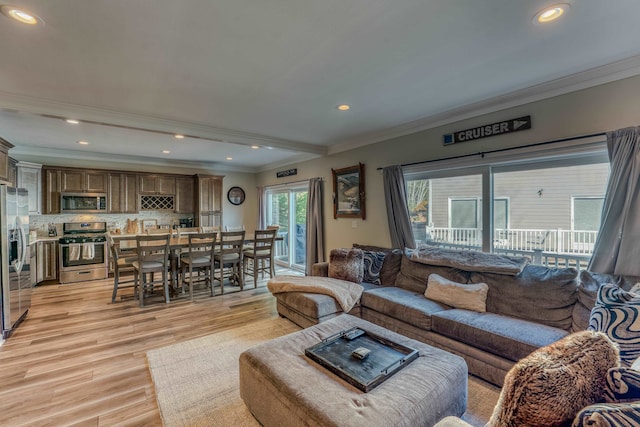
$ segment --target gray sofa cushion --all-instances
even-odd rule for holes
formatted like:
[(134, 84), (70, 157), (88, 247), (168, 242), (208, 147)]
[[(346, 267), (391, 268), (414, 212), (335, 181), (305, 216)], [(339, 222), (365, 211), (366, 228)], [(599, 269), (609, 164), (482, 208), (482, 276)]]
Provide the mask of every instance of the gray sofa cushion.
[(460, 283), (467, 283), (469, 278), (469, 273), (449, 267), (445, 267), (428, 265), (412, 261), (404, 254), (401, 260), (401, 266), (396, 278), (395, 286), (415, 292), (423, 294), (426, 289), (428, 277), (433, 273), (437, 274), (447, 279)]
[(567, 331), (527, 321), (492, 313), (480, 313), (458, 309), (435, 312), (431, 317), (431, 327), (432, 331), (464, 343), (514, 361), (518, 361), (540, 347), (548, 345), (568, 335)]
[(587, 329), (589, 322), (591, 311), (595, 304), (597, 292), (600, 286), (604, 284), (611, 283), (617, 285), (625, 290), (629, 290), (636, 283), (640, 282), (640, 277), (613, 275), (590, 272), (583, 269), (580, 273), (580, 283), (578, 289), (578, 299), (573, 309), (572, 318), (572, 331), (575, 332)]
[(431, 315), (436, 312), (448, 309), (448, 306), (426, 299), (422, 294), (418, 294), (401, 288), (393, 287), (386, 287), (384, 288), (377, 288), (364, 292), (361, 299), (361, 305), (391, 317), (411, 324), (422, 329), (429, 330), (431, 327)]
[(519, 275), (515, 276), (487, 273), (471, 273), (470, 283), (486, 283), (489, 287), (487, 299), (487, 311), (531, 321), (550, 326), (567, 330), (571, 329), (573, 307), (577, 300), (577, 270), (573, 268), (552, 268), (536, 265), (527, 265)]

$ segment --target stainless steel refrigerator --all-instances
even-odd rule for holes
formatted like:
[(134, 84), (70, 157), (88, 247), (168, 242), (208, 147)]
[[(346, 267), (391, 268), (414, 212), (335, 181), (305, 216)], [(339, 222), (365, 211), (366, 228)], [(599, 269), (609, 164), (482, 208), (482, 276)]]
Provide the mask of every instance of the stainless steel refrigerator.
[(28, 194), (25, 189), (17, 189), (0, 184), (0, 238), (1, 302), (2, 336), (6, 339), (11, 333), (26, 316), (31, 303), (32, 284), (31, 279), (31, 267), (36, 268), (30, 265), (29, 235)]

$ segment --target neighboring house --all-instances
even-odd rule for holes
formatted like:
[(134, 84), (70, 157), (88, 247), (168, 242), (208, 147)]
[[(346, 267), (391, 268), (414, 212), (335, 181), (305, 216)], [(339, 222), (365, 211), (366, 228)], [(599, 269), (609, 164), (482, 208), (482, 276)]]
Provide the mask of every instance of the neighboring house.
[[(590, 253), (599, 227), (609, 168), (607, 163), (497, 173), (494, 178), (494, 247), (523, 250), (542, 249), (548, 251), (575, 253)], [(422, 224), (417, 224), (414, 228), (417, 240), (431, 240), (458, 244), (479, 245), (482, 226), (481, 197), (481, 177), (477, 175), (455, 177), (429, 180), (427, 224), (423, 233), (421, 229)]]

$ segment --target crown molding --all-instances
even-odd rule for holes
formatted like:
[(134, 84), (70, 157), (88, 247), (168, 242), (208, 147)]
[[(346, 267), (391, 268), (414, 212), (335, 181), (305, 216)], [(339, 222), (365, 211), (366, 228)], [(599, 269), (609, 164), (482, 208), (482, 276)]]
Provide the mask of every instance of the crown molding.
[(64, 150), (27, 146), (22, 146), (11, 149), (11, 156), (19, 160), (26, 159), (30, 162), (36, 163), (51, 164), (57, 166), (77, 166), (78, 161), (98, 163), (103, 168), (109, 165), (114, 168), (145, 172), (143, 169), (179, 170), (198, 171), (205, 171), (209, 173), (213, 171), (219, 171), (255, 174), (256, 169), (238, 167), (212, 162), (202, 162), (184, 161), (172, 159), (165, 159), (126, 155), (118, 155), (99, 153), (91, 153), (75, 150)]
[(98, 108), (24, 96), (0, 91), (0, 108), (59, 118), (73, 118), (102, 125), (122, 127), (139, 130), (172, 134), (180, 133), (190, 137), (205, 139), (249, 146), (256, 145), (272, 147), (299, 152), (313, 153), (319, 155), (326, 155), (328, 147), (303, 142), (270, 137), (265, 135), (220, 128), (198, 123), (194, 123)]
[(328, 155), (335, 154), (383, 141), (411, 134), (471, 118), (565, 94), (611, 82), (635, 76), (640, 74), (640, 55), (628, 58), (612, 63), (532, 86), (503, 95), (423, 118), (377, 132), (367, 134), (329, 146)]
[(265, 165), (256, 168), (255, 172), (258, 173), (265, 172), (297, 164), (306, 161), (315, 159), (323, 156), (316, 155), (310, 154), (299, 154), (301, 155), (291, 157), (286, 160), (275, 162)]

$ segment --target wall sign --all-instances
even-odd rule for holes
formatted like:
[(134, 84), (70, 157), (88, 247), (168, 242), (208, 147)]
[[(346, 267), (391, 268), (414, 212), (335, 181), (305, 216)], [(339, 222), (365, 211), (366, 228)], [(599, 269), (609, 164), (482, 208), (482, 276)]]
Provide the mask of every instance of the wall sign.
[(516, 119), (512, 119), (478, 127), (443, 135), (443, 144), (448, 145), (456, 143), (470, 141), (492, 136), (520, 131), (524, 130), (531, 129), (531, 116), (525, 116)]
[(294, 169), (291, 169), (283, 171), (279, 171), (276, 173), (277, 177), (277, 178), (281, 178), (290, 176), (297, 175), (297, 168), (292, 168)]

